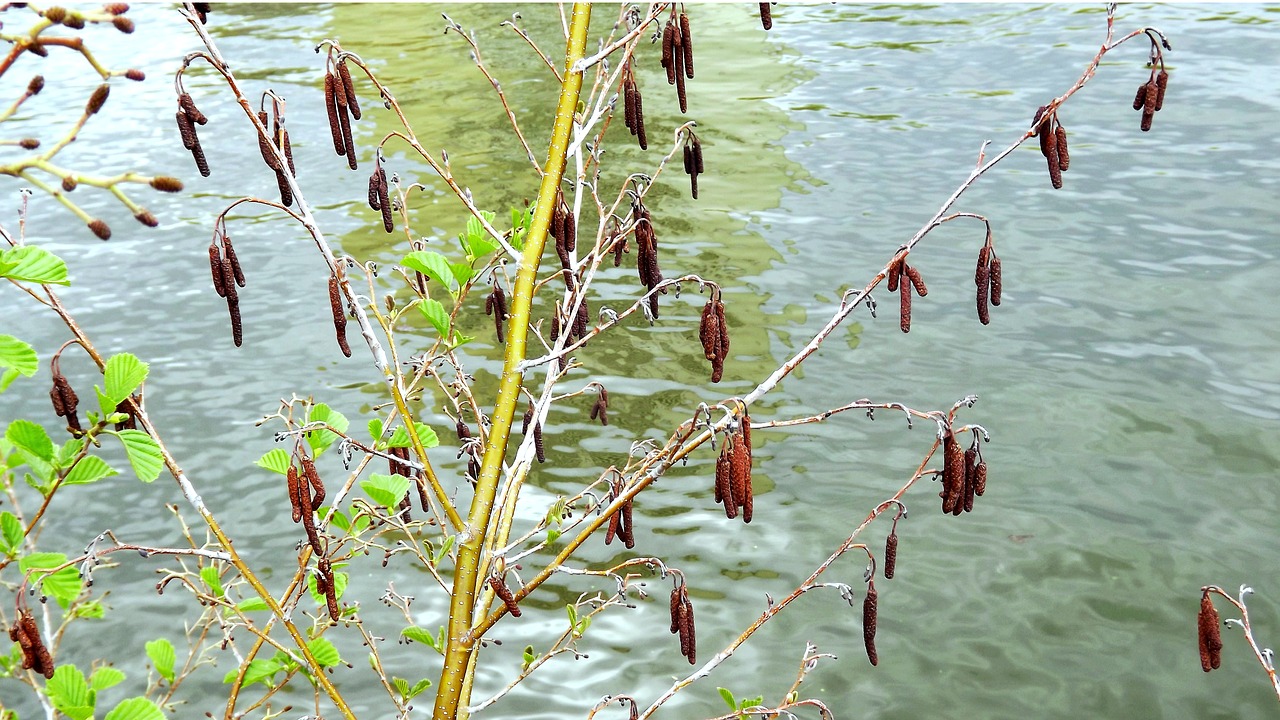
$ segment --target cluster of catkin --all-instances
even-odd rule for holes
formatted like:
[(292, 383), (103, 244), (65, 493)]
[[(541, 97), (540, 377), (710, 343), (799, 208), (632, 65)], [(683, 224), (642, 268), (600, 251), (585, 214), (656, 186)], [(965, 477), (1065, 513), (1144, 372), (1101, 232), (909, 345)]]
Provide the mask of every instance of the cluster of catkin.
[(594, 421), (598, 419), (602, 426), (608, 426), (608, 391), (601, 385), (599, 388), (599, 392), (590, 412), (590, 419)]
[(1038, 136), (1042, 154), (1046, 160), (1053, 189), (1059, 189), (1063, 186), (1062, 173), (1069, 169), (1070, 160), (1066, 131), (1059, 121), (1056, 110), (1050, 111), (1048, 106), (1041, 106), (1033, 119), (1033, 136)]
[(688, 595), (686, 582), (681, 581), (673, 588), (670, 598), (670, 613), (671, 617), (670, 632), (674, 634), (678, 634), (681, 652), (691, 665), (696, 663), (696, 640), (693, 607)]
[(530, 425), (533, 424), (533, 432), (535, 452), (536, 457), (539, 463), (545, 463), (546, 459), (545, 448), (541, 422), (533, 423), (535, 411), (534, 405), (531, 401), (529, 406), (523, 417), (521, 433), (528, 434)]
[(625, 125), (633, 136), (636, 136), (641, 150), (647, 150), (647, 137), (644, 122), (642, 98), (634, 74), (634, 58), (629, 56), (622, 70), (622, 81)]
[(23, 607), (15, 622), (10, 628), (8, 633), (11, 641), (18, 643), (23, 656), (22, 669), (30, 669), (50, 680), (54, 676), (55, 669), (52, 657), (42, 639), (35, 621), (29, 609)]
[(712, 366), (711, 383), (717, 383), (722, 379), (725, 359), (728, 353), (730, 342), (724, 307), (717, 290), (704, 306), (701, 315), (699, 335), (704, 351), (704, 357), (710, 361)]
[(683, 146), (683, 164), (684, 170), (690, 177), (692, 199), (698, 199), (698, 174), (705, 173), (700, 139), (690, 131)]
[[(635, 220), (635, 235), (637, 243), (637, 268), (640, 280), (648, 292), (654, 290), (664, 279), (658, 263), (658, 243), (649, 210), (638, 200), (633, 206), (633, 216)], [(651, 294), (648, 299), (649, 315), (653, 318), (659, 317), (658, 294)]]
[[(468, 463), (467, 478), (474, 488), (478, 480), (482, 467), (479, 453), (483, 443), (472, 442), (473, 435), (467, 423), (460, 418), (456, 422), (455, 430), (459, 443), (458, 460), (465, 454), (468, 455)], [(408, 504), (401, 504), (405, 512), (405, 518), (407, 522)]]
[(1203, 588), (1198, 617), (1198, 633), (1200, 658), (1203, 672), (1209, 672), (1220, 667), (1223, 644), (1220, 633), (1220, 618), (1210, 598), (1210, 590)]
[(219, 296), (226, 299), (231, 322), (233, 341), (238, 348), (243, 342), (241, 317), (236, 287), (245, 287), (245, 277), (228, 234), (224, 232), (216, 232), (208, 250), (210, 269), (215, 290)]
[[(290, 175), (296, 177), (296, 173), (288, 131), (284, 125), (277, 106), (273, 101), (273, 110), (271, 119), (272, 139), (268, 139), (266, 135), (260, 133), (258, 137), (260, 153), (266, 165), (275, 173), (281, 197), (281, 204), (287, 207), (292, 205), (293, 197), (285, 171), (286, 164)], [(268, 113), (264, 110), (258, 112), (258, 118), (265, 132), (267, 127)], [(285, 163), (281, 163), (276, 148), (285, 156)]]
[(745, 411), (738, 419), (735, 430), (726, 433), (716, 465), (714, 495), (715, 502), (723, 504), (726, 516), (731, 519), (738, 517), (740, 510), (744, 523), (750, 523), (753, 515), (752, 456), (750, 417)]
[(394, 233), (394, 219), (392, 213), (393, 209), (389, 194), (389, 186), (387, 176), (382, 164), (380, 152), (375, 160), (375, 168), (369, 179), (368, 192), (368, 203), (371, 209), (381, 212), (384, 230), (388, 233)]
[(344, 58), (334, 63), (337, 71), (327, 68), (324, 81), (324, 94), (329, 122), (335, 153), (340, 156), (346, 155), (349, 168), (353, 170), (358, 167), (351, 127), (352, 120), (361, 120), (361, 112), (354, 89), (353, 80)]
[(979, 252), (975, 274), (977, 316), (981, 323), (985, 325), (990, 323), (990, 312), (988, 304), (996, 306), (1001, 305), (1002, 287), (1002, 275), (1001, 262), (995, 252), (990, 232), (988, 231), (987, 240)]
[[(632, 549), (635, 545), (633, 526), (634, 504), (634, 498), (628, 498), (610, 517), (605, 537), (605, 545), (611, 544), (615, 536), (621, 539), (626, 549)], [(611, 481), (611, 497), (615, 499), (622, 496), (626, 490), (626, 483), (620, 476)]]
[(337, 342), (342, 353), (347, 357), (351, 357), (352, 352), (347, 340), (346, 332), (347, 318), (346, 306), (342, 294), (338, 274), (330, 274), (328, 284), (329, 298)]
[(57, 416), (65, 418), (68, 426), (68, 430), (77, 435), (83, 432), (77, 413), (79, 399), (60, 368), (60, 353), (55, 353), (51, 361), (51, 371), (53, 383), (50, 394), (53, 407)]
[(900, 292), (900, 328), (903, 333), (909, 333), (911, 326), (912, 298), (912, 292), (921, 297), (927, 296), (928, 290), (918, 269), (909, 266), (904, 256), (890, 266), (888, 274), (888, 292)]
[(974, 497), (983, 495), (986, 489), (987, 467), (982, 457), (976, 434), (968, 450), (962, 449), (955, 432), (949, 431), (943, 442), (944, 466), (942, 477), (943, 488), (940, 492), (943, 512), (956, 515), (973, 510)]
[(336, 622), (340, 619), (341, 611), (337, 597), (337, 591), (331, 562), (328, 557), (321, 555), (317, 563), (316, 588), (318, 593), (325, 596), (327, 608), (331, 619)]
[(687, 112), (687, 98), (685, 80), (694, 78), (694, 64), (689, 19), (687, 13), (682, 12), (677, 15), (673, 14), (664, 27), (662, 42), (662, 56), (661, 65), (666, 71), (668, 83), (676, 86), (680, 110), (683, 113)]
[[(392, 456), (389, 460), (389, 473), (393, 475), (397, 474), (410, 479), (417, 490), (420, 506), (423, 512), (429, 512), (430, 505), (425, 486), (421, 479), (420, 474), (415, 472), (407, 463), (409, 456), (409, 448), (401, 446), (402, 447), (389, 447), (386, 451)], [(402, 502), (400, 510), (404, 511), (404, 503)]]
[(287, 471), (287, 488), (292, 508), (292, 522), (303, 524), (314, 553), (319, 556), (323, 556), (324, 552), (315, 523), (315, 511), (319, 509), (325, 498), (325, 488), (312, 459), (304, 453), (298, 452), (299, 464), (295, 465), (291, 463)]
[(506, 297), (500, 283), (495, 278), (493, 291), (486, 297), (486, 314), (494, 317), (496, 334), (498, 343), (504, 343), (504, 326), (508, 316), (508, 306)]
[(1157, 74), (1154, 63), (1148, 81), (1138, 87), (1133, 104), (1133, 109), (1142, 111), (1140, 128), (1144, 133), (1150, 130), (1155, 112), (1162, 109), (1163, 103), (1168, 81), (1168, 74), (1161, 61), (1161, 68)]
[(191, 152), (200, 174), (205, 177), (209, 177), (210, 169), (194, 125), (206, 125), (209, 119), (196, 107), (190, 93), (182, 92), (178, 97), (179, 109), (176, 114), (176, 121), (184, 147)]
[(571, 209), (566, 202), (562, 191), (557, 191), (550, 225), (548, 229), (549, 234), (555, 239), (555, 248), (563, 269), (568, 270), (572, 268), (571, 253), (576, 252), (576, 220)]

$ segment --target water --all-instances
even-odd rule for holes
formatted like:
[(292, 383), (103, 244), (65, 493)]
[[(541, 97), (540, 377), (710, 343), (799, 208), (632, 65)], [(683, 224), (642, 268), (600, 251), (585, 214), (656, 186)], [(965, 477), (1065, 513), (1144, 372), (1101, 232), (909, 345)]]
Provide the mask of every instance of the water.
[[(1238, 632), (1226, 632), (1223, 669), (1206, 677), (1197, 667), (1193, 623), (1200, 585), (1256, 586), (1250, 610), (1262, 644), (1280, 637), (1274, 567), (1277, 335), (1265, 298), (1277, 270), (1273, 118), (1280, 100), (1267, 6), (1122, 6), (1116, 30), (1158, 26), (1171, 40), (1169, 100), (1145, 135), (1129, 105), (1147, 54), (1139, 41), (1107, 58), (1096, 78), (1061, 110), (1073, 149), (1064, 189), (1052, 191), (1033, 143), (979, 181), (955, 209), (987, 214), (1005, 267), (1005, 301), (985, 328), (974, 318), (971, 275), (982, 227), (960, 220), (931, 234), (912, 256), (932, 292), (916, 302), (912, 333), (899, 333), (892, 299), (882, 293), (878, 319), (859, 312), (797, 373), (752, 410), (757, 422), (802, 416), (862, 397), (942, 410), (970, 392), (981, 400), (961, 417), (990, 429), (991, 488), (971, 516), (941, 517), (927, 483), (909, 493), (898, 577), (880, 583), (879, 668), (862, 659), (858, 616), (832, 591), (814, 592), (765, 628), (713, 676), (669, 704), (667, 716), (700, 718), (724, 711), (715, 686), (773, 701), (789, 686), (807, 639), (841, 659), (821, 664), (802, 687), (844, 717), (908, 718), (976, 711), (985, 717), (1269, 718), (1276, 702)], [(748, 391), (827, 319), (841, 289), (862, 285), (967, 175), (984, 139), (1001, 149), (1025, 127), (1036, 107), (1070, 86), (1101, 42), (1104, 17), (1094, 6), (779, 6), (767, 36), (749, 8), (693, 6), (699, 75), (690, 85), (690, 110), (708, 153), (699, 201), (690, 201), (683, 175), (668, 175), (651, 197), (667, 272), (701, 272), (724, 283), (735, 349), (723, 384), (711, 387), (692, 332), (700, 301), (665, 299), (657, 327), (632, 323), (579, 354), (611, 391), (610, 427), (587, 424), (585, 402), (553, 410), (548, 430), (551, 462), (535, 469), (529, 498), (572, 492), (585, 474), (620, 461), (635, 438), (660, 438), (698, 403)], [(69, 261), (75, 283), (62, 297), (105, 352), (132, 351), (153, 364), (146, 403), (172, 448), (251, 563), (277, 565), (265, 578), (279, 583), (299, 534), (284, 517), (282, 489), (251, 463), (271, 446), (270, 430), (253, 427), (283, 396), (312, 394), (355, 418), (383, 399), (367, 363), (338, 356), (323, 300), (325, 273), (304, 235), (284, 220), (247, 208), (231, 225), (250, 278), (244, 294), (245, 349), (232, 349), (223, 304), (209, 289), (204, 254), (213, 214), (242, 193), (275, 194), (243, 119), (207, 71), (194, 70), (188, 85), (212, 122), (202, 131), (214, 176), (198, 179), (172, 128), (171, 72), (194, 40), (167, 8), (135, 7), (138, 35), (93, 34), (102, 56), (142, 67), (149, 81), (113, 88), (106, 122), (89, 124), (64, 164), (109, 174), (125, 167), (183, 177), (188, 194), (131, 193), (162, 220), (158, 230), (139, 229), (116, 203), (84, 187), (74, 197), (117, 231), (105, 245), (46, 197), (35, 196), (29, 234)], [(223, 51), (254, 95), (268, 85), (290, 99), (290, 129), (306, 194), (345, 253), (388, 264), (408, 248), (404, 235), (386, 236), (362, 200), (373, 140), (394, 128), (381, 110), (359, 124), (362, 170), (350, 174), (332, 154), (319, 108), (317, 40), (331, 35), (368, 58), (408, 109), (427, 148), (447, 147), (458, 179), (500, 214), (534, 193), (536, 178), (460, 39), (441, 34), (440, 9), (478, 34), (485, 60), (502, 84), (537, 154), (556, 94), (549, 72), (500, 21), (512, 8), (220, 6), (211, 23)], [(748, 527), (725, 520), (711, 501), (709, 449), (644, 493), (637, 504), (638, 551), (663, 557), (689, 573), (703, 659), (728, 642), (774, 598), (782, 597), (918, 464), (932, 430), (883, 412), (873, 421), (847, 414), (789, 431), (757, 431), (757, 519)], [(604, 694), (631, 693), (646, 704), (687, 669), (665, 627), (665, 583), (651, 582), (656, 601), (600, 618), (579, 646), (589, 659), (556, 658), (490, 716), (577, 717)], [(61, 658), (109, 657), (131, 680), (102, 694), (101, 707), (140, 690), (142, 642), (163, 634), (178, 643), (186, 598), (152, 591), (160, 561), (130, 559), (96, 577), (117, 612), (68, 633)], [(175, 543), (174, 485), (114, 479), (56, 498), (45, 549), (74, 553), (106, 526), (133, 542)], [(526, 617), (497, 627), (474, 699), (486, 698), (516, 673), (521, 649), (563, 629), (563, 605), (593, 585), (569, 579), (549, 584), (526, 601)], [(400, 622), (375, 601), (388, 581), (416, 596), (415, 621), (430, 628), (443, 621), (442, 602), (407, 562), (380, 571), (374, 561), (353, 568), (352, 594), (377, 632), (394, 638)], [(680, 118), (650, 48), (641, 59), (650, 152), (622, 139), (609, 149), (626, 172), (651, 163)], [(428, 187), (414, 207), (415, 232), (446, 248), (464, 218), (428, 171), (392, 142), (390, 168)], [(80, 76), (48, 88), (14, 125), (29, 133), (78, 106), (97, 82)], [(371, 680), (358, 642), (339, 642), (353, 669), (334, 674), (363, 718), (385, 716), (386, 698)], [(10, 287), (3, 306), (23, 308), (0, 326), (48, 350), (67, 334)], [(474, 318), (467, 362), (486, 398), (500, 362), (486, 318)], [(183, 685), (187, 710), (219, 712), (228, 657)], [(45, 371), (0, 396), (0, 417), (46, 414)], [(386, 661), (410, 681), (438, 674), (434, 652), (386, 642)], [(604, 302), (619, 307), (636, 293), (632, 269), (605, 272)], [(552, 51), (558, 21), (528, 7), (521, 25)], [(37, 711), (12, 681), (0, 681), (0, 697), (27, 716)], [(849, 555), (828, 576), (857, 586), (863, 563)], [(4, 79), (6, 97), (24, 86), (34, 65), (21, 64)], [(596, 565), (625, 555), (594, 541), (583, 555)], [(82, 357), (63, 362), (77, 386), (92, 382)], [(436, 466), (449, 478), (463, 469), (443, 447)], [(878, 550), (888, 528), (877, 523), (864, 538)], [(594, 18), (597, 32), (613, 23), (612, 9)]]

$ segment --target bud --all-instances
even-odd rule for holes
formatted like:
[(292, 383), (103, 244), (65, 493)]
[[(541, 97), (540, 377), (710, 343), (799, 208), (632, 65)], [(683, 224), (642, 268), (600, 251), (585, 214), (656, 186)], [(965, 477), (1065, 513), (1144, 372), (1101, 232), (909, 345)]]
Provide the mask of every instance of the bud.
[(107, 223), (100, 219), (93, 219), (88, 225), (89, 229), (101, 240), (108, 240), (111, 236), (111, 231)]
[(86, 114), (91, 115), (96, 114), (102, 107), (107, 99), (110, 89), (109, 85), (104, 83), (94, 90), (86, 106)]
[(130, 34), (134, 32), (135, 27), (133, 21), (125, 17), (117, 16), (112, 18), (112, 24), (116, 29), (125, 34)]
[(111, 15), (122, 15), (128, 12), (129, 8), (129, 5), (125, 3), (109, 3), (103, 6), (103, 11)]
[(39, 75), (35, 75), (29, 83), (27, 90), (28, 95), (36, 95), (43, 89), (45, 82), (43, 76)]
[(150, 211), (142, 210), (134, 214), (134, 218), (144, 225), (150, 227), (158, 227), (158, 220)]
[(44, 13), (45, 18), (52, 23), (59, 24), (63, 22), (67, 14), (67, 10), (65, 8), (58, 6), (54, 6), (47, 9)]
[(156, 176), (150, 180), (149, 184), (152, 188), (162, 192), (174, 193), (181, 192), (184, 188), (183, 184), (179, 179), (168, 176)]

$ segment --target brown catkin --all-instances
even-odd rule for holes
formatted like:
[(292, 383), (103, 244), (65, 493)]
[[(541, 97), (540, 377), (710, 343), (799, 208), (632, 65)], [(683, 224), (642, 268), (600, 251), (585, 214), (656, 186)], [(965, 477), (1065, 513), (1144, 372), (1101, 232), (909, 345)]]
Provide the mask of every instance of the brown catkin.
[(534, 436), (534, 444), (536, 457), (539, 463), (545, 463), (546, 459), (545, 448), (541, 423), (535, 424), (533, 432)]
[(886, 540), (884, 559), (883, 575), (885, 579), (893, 579), (896, 569), (896, 565), (898, 545), (898, 537), (895, 530), (890, 533)]
[(61, 22), (64, 26), (73, 29), (83, 29), (85, 26), (85, 19), (83, 15), (74, 11), (72, 11), (67, 13)]
[(664, 27), (662, 42), (661, 66), (666, 70), (666, 76), (669, 84), (675, 84), (676, 80), (675, 63), (674, 65), (675, 26), (668, 22)]
[(354, 89), (353, 79), (344, 59), (337, 63), (339, 77), (343, 85), (345, 104), (351, 115), (356, 120), (360, 120), (362, 115)]
[(242, 268), (229, 237), (224, 235), (222, 241), (222, 248), (231, 270), (231, 275), (238, 287), (245, 287), (245, 277), (243, 273)]
[(1156, 102), (1158, 94), (1158, 87), (1153, 77), (1147, 84), (1147, 90), (1144, 96), (1143, 111), (1144, 115), (1149, 115), (1154, 113), (1156, 109)]
[(277, 172), (281, 170), (282, 166), (272, 146), (271, 141), (266, 134), (268, 126), (268, 113), (265, 111), (258, 111), (257, 116), (264, 130), (258, 133), (258, 142), (261, 156), (268, 167), (272, 170)]
[(1150, 86), (1146, 83), (1144, 83), (1139, 86), (1133, 102), (1132, 106), (1135, 111), (1144, 109), (1147, 94)]
[(369, 206), (372, 210), (380, 210), (379, 173), (383, 172), (379, 162), (369, 177), (367, 201)]
[(715, 301), (709, 298), (702, 311), (699, 328), (699, 336), (704, 352), (705, 359), (714, 360), (717, 356), (717, 348), (719, 331), (717, 315), (715, 311)]
[(88, 223), (89, 229), (101, 240), (108, 240), (111, 236), (111, 230), (105, 221), (98, 219), (94, 219)]
[[(976, 302), (977, 314), (981, 324), (986, 325), (990, 323), (990, 311), (988, 305), (989, 284), (986, 281), (976, 287)], [(985, 281), (989, 275), (989, 271), (985, 267), (980, 274), (984, 276)]]
[(59, 24), (64, 20), (67, 14), (67, 10), (60, 6), (53, 6), (46, 9), (43, 14), (46, 19), (52, 23)]
[(67, 413), (63, 401), (62, 393), (60, 385), (58, 381), (58, 376), (55, 376), (53, 384), (50, 391), (50, 396), (56, 416), (62, 417)]
[(766, 2), (761, 2), (759, 5), (759, 13), (763, 29), (767, 31), (771, 29), (772, 25), (772, 21), (770, 3)]
[(1198, 618), (1198, 625), (1199, 647), (1202, 669), (1205, 673), (1219, 668), (1221, 663), (1221, 650), (1223, 646), (1220, 634), (1220, 621), (1219, 616), (1212, 602), (1208, 591), (1203, 591)]
[(303, 474), (310, 488), (311, 493), (310, 498), (310, 506), (313, 510), (318, 509), (322, 504), (326, 496), (325, 488), (316, 468), (314, 462), (310, 457), (303, 455), (301, 459)]
[(691, 41), (690, 22), (688, 15), (682, 12), (679, 17), (681, 44), (683, 52), (683, 63), (686, 76), (690, 79), (694, 78), (694, 66), (693, 53)]
[(233, 342), (236, 347), (241, 347), (243, 340), (242, 321), (238, 301), (238, 296), (235, 294), (234, 289), (229, 287), (228, 299), (228, 309), (230, 317), (233, 337)]
[(1154, 111), (1160, 111), (1162, 108), (1168, 81), (1168, 72), (1162, 69), (1157, 75), (1156, 80), (1156, 97), (1154, 107)]
[(1068, 171), (1070, 161), (1066, 131), (1060, 124), (1055, 130), (1058, 161), (1060, 170), (1064, 171)]
[(691, 143), (686, 143), (682, 149), (682, 156), (684, 172), (687, 174), (693, 174), (693, 160)]
[(180, 110), (175, 115), (177, 124), (184, 147), (189, 150), (193, 150), (198, 144), (198, 139), (192, 122), (189, 116), (184, 111)]
[(987, 476), (987, 466), (985, 462), (980, 460), (976, 467), (976, 475), (974, 481), (974, 487), (975, 495), (981, 496), (985, 493)]
[(630, 549), (635, 548), (635, 540), (633, 528), (633, 523), (634, 505), (633, 500), (629, 499), (621, 506), (621, 511), (622, 517), (619, 526), (619, 537), (623, 540), (625, 548)]
[(748, 494), (750, 493), (752, 460), (746, 442), (740, 433), (732, 437), (730, 460), (730, 476), (731, 486), (735, 503), (744, 510), (743, 515), (744, 522), (749, 522), (746, 512)]
[(288, 183), (288, 179), (283, 170), (276, 170), (276, 178), (281, 198), (281, 204), (286, 207), (290, 207), (293, 203), (293, 199), (292, 190)]
[(198, 170), (203, 177), (208, 177), (210, 174), (210, 168), (200, 142), (196, 137), (194, 146), (191, 150)]
[(901, 268), (903, 264), (903, 260), (899, 260), (892, 263), (889, 268), (887, 275), (887, 288), (888, 292), (897, 292), (901, 276)]
[(1052, 186), (1056, 189), (1062, 188), (1062, 179), (1061, 170), (1057, 148), (1057, 135), (1044, 126), (1041, 132), (1041, 148), (1047, 163)]
[(976, 491), (977, 469), (977, 453), (976, 444), (968, 449), (964, 452), (965, 474), (965, 479), (963, 501), (963, 508), (964, 512), (971, 512), (973, 508)]
[(347, 342), (346, 331), (347, 320), (344, 304), (341, 295), (337, 274), (329, 276), (329, 297), (337, 341), (341, 350), (346, 357), (351, 357), (351, 350)]
[(878, 665), (878, 657), (875, 645), (875, 638), (877, 627), (877, 616), (878, 596), (872, 579), (869, 583), (863, 606), (863, 632), (864, 644), (869, 661), (874, 666)]
[(633, 83), (624, 78), (623, 85), (624, 120), (625, 125), (633, 136), (636, 135), (637, 129), (636, 125), (635, 104), (636, 87)]
[(899, 284), (900, 304), (900, 328), (903, 333), (909, 333), (911, 326), (911, 309), (912, 287), (910, 283), (900, 278)]
[(989, 280), (989, 269), (990, 259), (992, 254), (990, 245), (984, 245), (980, 250), (975, 271), (975, 285), (980, 287), (988, 284)]
[(963, 450), (953, 433), (948, 432), (943, 445), (944, 460), (943, 481), (943, 504), (942, 509), (945, 514), (953, 513), (960, 501), (964, 486), (964, 459)]
[(905, 272), (909, 279), (913, 287), (916, 294), (921, 297), (927, 296), (928, 290), (922, 278), (921, 274), (915, 267), (907, 266), (904, 264)]
[(642, 150), (647, 150), (647, 136), (644, 121), (642, 97), (637, 88), (635, 96), (636, 110), (637, 137), (639, 145)]
[(669, 602), (670, 612), (670, 633), (675, 634), (679, 632), (680, 628), (680, 608), (682, 604), (681, 600), (680, 585), (672, 588)]
[(682, 652), (688, 660), (691, 665), (696, 664), (696, 639), (693, 606), (687, 595), (687, 590), (682, 589), (682, 607), (681, 616), (682, 624), (680, 633)]
[(290, 464), (287, 473), (287, 488), (292, 509), (292, 522), (297, 523), (301, 521), (302, 515), (302, 506), (300, 500), (300, 479), (296, 466)]
[(330, 130), (336, 155), (345, 155), (346, 151), (339, 116), (339, 111), (335, 89), (338, 82), (332, 72), (327, 71), (324, 80), (324, 94)]
[(675, 66), (677, 95), (681, 113), (687, 112), (687, 105), (686, 74), (684, 68), (684, 55), (680, 48), (677, 48), (673, 63)]
[(729, 449), (726, 444), (722, 449), (716, 461), (715, 473), (714, 496), (715, 502), (724, 504), (726, 515), (730, 520), (737, 516), (737, 505), (733, 495), (731, 479), (731, 467)]
[(617, 535), (621, 520), (621, 511), (616, 511), (610, 515), (609, 522), (605, 537), (605, 544), (610, 546)]
[(325, 596), (327, 609), (330, 615), (331, 620), (338, 621), (342, 612), (337, 600), (337, 590), (330, 560), (326, 557), (321, 557), (318, 564), (321, 576), (324, 580), (324, 587), (321, 591), (319, 579), (317, 583), (317, 590), (322, 592)]
[(1147, 132), (1151, 129), (1154, 113), (1144, 111), (1140, 123), (1140, 131)]
[(989, 277), (990, 283), (990, 296), (991, 304), (997, 306), (1001, 305), (1002, 285), (1002, 276), (1000, 259), (993, 254), (991, 264)]
[(93, 115), (100, 111), (109, 95), (110, 86), (104, 83), (95, 89), (86, 105), (85, 111), (87, 115)]
[(181, 110), (186, 113), (193, 123), (200, 125), (206, 125), (209, 119), (197, 108), (191, 95), (185, 92), (178, 95), (178, 100)]
[(693, 136), (693, 150), (695, 166), (695, 171), (697, 174), (701, 174), (705, 172), (703, 157), (700, 140), (697, 136)]
[(211, 274), (215, 290), (220, 297), (226, 297), (227, 291), (224, 282), (222, 271), (222, 259), (216, 244), (211, 243), (208, 250)]
[(511, 615), (515, 617), (521, 617), (521, 610), (515, 600), (512, 592), (508, 587), (503, 580), (495, 576), (490, 576), (487, 581), (494, 592), (502, 601)]

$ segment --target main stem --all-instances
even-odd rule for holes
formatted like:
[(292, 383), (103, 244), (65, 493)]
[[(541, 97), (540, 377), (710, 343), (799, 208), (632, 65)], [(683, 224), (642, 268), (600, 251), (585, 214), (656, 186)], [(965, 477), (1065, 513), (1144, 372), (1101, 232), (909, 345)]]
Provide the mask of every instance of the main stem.
[(491, 419), (492, 423), (473, 500), (459, 546), (449, 619), (447, 647), (433, 714), (434, 720), (456, 720), (470, 657), (478, 639), (470, 634), (485, 532), (489, 525), (523, 377), (517, 369), (525, 355), (533, 290), (551, 219), (555, 198), (563, 176), (574, 117), (582, 85), (582, 72), (571, 69), (584, 56), (591, 9), (590, 3), (574, 3), (565, 57), (565, 71), (548, 154), (531, 229), (526, 239), (517, 276), (503, 368), (497, 400)]

